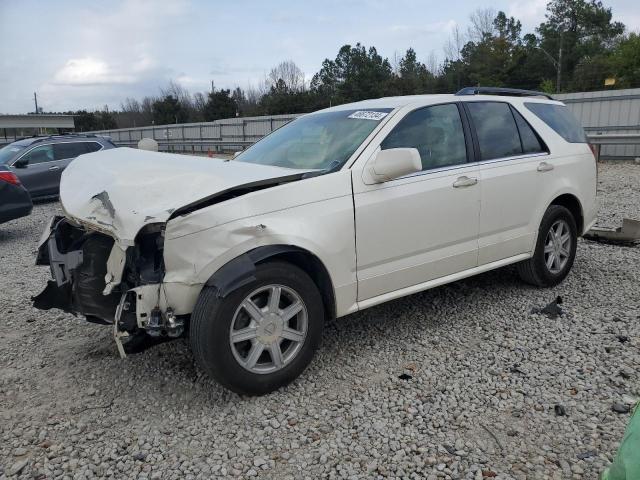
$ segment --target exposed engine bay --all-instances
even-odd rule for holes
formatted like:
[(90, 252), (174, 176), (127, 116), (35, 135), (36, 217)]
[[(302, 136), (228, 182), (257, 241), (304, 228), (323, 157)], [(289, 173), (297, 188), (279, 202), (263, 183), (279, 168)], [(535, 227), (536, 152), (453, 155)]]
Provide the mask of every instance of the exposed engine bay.
[[(184, 332), (188, 315), (175, 315), (170, 307), (161, 310), (160, 305), (162, 282), (165, 273), (163, 261), (164, 224), (149, 224), (138, 233), (135, 244), (124, 251), (122, 274), (119, 282), (113, 282), (112, 274), (107, 272), (109, 264), (120, 250), (112, 237), (92, 230), (88, 230), (64, 217), (53, 217), (50, 229), (50, 234), (39, 246), (36, 265), (49, 265), (53, 279), (49, 281), (43, 292), (33, 298), (35, 308), (46, 310), (56, 308), (75, 315), (83, 314), (89, 322), (114, 326), (116, 340), (129, 336), (139, 350), (143, 336), (154, 337), (156, 341), (145, 342), (151, 345), (163, 340), (180, 337)], [(154, 285), (158, 293), (156, 305), (147, 313), (149, 299), (145, 298), (144, 312), (138, 312), (137, 304), (144, 296), (134, 290), (140, 287)], [(125, 354), (120, 340), (118, 344), (120, 352)]]

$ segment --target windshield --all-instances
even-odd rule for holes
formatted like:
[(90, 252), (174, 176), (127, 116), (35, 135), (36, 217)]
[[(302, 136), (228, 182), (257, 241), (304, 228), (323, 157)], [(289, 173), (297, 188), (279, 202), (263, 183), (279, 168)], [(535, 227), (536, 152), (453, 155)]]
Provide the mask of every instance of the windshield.
[(16, 156), (18, 152), (22, 151), (26, 147), (18, 145), (7, 145), (7, 146), (0, 148), (0, 165), (5, 164), (11, 160)]
[(344, 110), (305, 115), (282, 127), (258, 142), (237, 157), (236, 161), (300, 169), (334, 170), (343, 165), (358, 147), (389, 113), (393, 109)]

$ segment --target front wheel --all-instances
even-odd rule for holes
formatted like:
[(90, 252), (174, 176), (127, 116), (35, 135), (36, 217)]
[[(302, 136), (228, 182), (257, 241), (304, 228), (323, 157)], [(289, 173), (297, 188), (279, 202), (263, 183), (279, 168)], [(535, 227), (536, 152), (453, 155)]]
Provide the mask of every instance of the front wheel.
[(567, 276), (574, 262), (577, 246), (577, 229), (575, 219), (568, 209), (559, 205), (551, 205), (546, 211), (539, 228), (537, 243), (532, 258), (518, 264), (518, 272), (522, 280), (533, 285), (541, 287), (549, 287), (557, 285)]
[(198, 364), (222, 385), (240, 394), (259, 395), (271, 392), (293, 381), (307, 367), (320, 343), (324, 320), (323, 303), (317, 287), (305, 272), (294, 265), (282, 262), (272, 262), (256, 265), (255, 280), (219, 299), (217, 289), (205, 286), (192, 313), (189, 338), (192, 350)]

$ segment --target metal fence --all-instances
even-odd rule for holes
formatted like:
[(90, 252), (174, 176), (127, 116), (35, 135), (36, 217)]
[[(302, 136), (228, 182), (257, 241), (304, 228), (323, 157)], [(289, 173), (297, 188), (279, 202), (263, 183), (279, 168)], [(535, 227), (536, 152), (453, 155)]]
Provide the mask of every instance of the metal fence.
[[(117, 145), (135, 147), (141, 138), (152, 138), (158, 142), (160, 150), (190, 153), (237, 151), (247, 147), (266, 135), (297, 117), (297, 114), (281, 115), (227, 119), (209, 122), (154, 126), (91, 132), (110, 136)], [(640, 88), (633, 89), (557, 94), (553, 98), (563, 101), (581, 122), (589, 138), (600, 146), (602, 158), (633, 158), (640, 157), (640, 144), (635, 136), (640, 135)]]
[(583, 92), (553, 95), (557, 99), (563, 101), (572, 112), (580, 121), (590, 139), (599, 140), (597, 144), (602, 144), (601, 153), (602, 158), (631, 158), (640, 157), (640, 145), (638, 141), (624, 135), (640, 135), (640, 88), (630, 89), (590, 92)]
[(299, 115), (281, 115), (225, 119), (209, 122), (155, 126), (124, 129), (95, 131), (90, 133), (110, 136), (113, 142), (120, 146), (128, 146), (135, 147), (141, 138), (151, 138), (157, 141), (161, 151), (171, 151), (188, 153), (236, 151), (241, 150), (278, 128), (294, 119)]

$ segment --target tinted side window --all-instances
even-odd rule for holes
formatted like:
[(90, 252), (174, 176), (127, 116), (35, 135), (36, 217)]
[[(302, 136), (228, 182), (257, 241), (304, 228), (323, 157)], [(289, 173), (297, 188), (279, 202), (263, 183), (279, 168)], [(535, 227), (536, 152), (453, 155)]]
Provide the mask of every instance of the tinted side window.
[(573, 143), (585, 143), (586, 139), (583, 128), (571, 113), (566, 106), (562, 105), (542, 103), (525, 102), (525, 106), (568, 142)]
[(508, 157), (522, 154), (522, 150), (518, 130), (513, 116), (507, 103), (493, 102), (466, 102), (477, 133), (480, 151), (481, 160), (485, 160)]
[(402, 119), (381, 144), (381, 149), (400, 148), (416, 148), (419, 152), (421, 157), (423, 170), (465, 163), (467, 160), (465, 138), (462, 124), (458, 109), (454, 103), (423, 108), (410, 113)]
[(54, 154), (52, 145), (43, 145), (34, 148), (23, 157), (21, 158), (28, 160), (28, 164), (32, 165), (40, 163), (49, 162), (54, 160)]
[(84, 148), (84, 152), (87, 153), (91, 153), (100, 150), (103, 146), (96, 142), (83, 142), (82, 144)]
[(54, 144), (55, 159), (58, 160), (74, 158), (82, 154), (87, 153), (83, 144), (87, 142), (70, 142), (66, 143)]
[(519, 131), (522, 144), (523, 153), (534, 153), (547, 152), (546, 148), (541, 141), (539, 137), (533, 129), (524, 118), (516, 109), (512, 107), (512, 111)]

